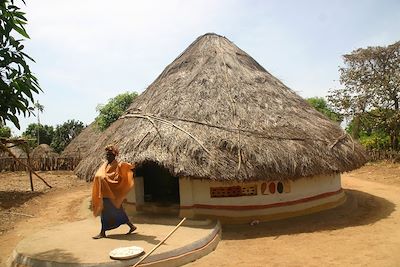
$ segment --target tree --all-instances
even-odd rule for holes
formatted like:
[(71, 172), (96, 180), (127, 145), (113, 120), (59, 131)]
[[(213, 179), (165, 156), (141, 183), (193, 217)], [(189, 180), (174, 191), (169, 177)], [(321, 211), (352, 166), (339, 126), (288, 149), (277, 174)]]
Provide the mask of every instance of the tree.
[(333, 111), (334, 110), (330, 107), (328, 105), (327, 101), (322, 97), (314, 97), (310, 98), (307, 98), (306, 101), (318, 111), (326, 116), (333, 121), (339, 123), (341, 123), (343, 119), (343, 116)]
[(34, 105), (34, 106), (37, 111), (37, 118), (38, 122), (37, 127), (38, 125), (37, 134), (37, 143), (40, 144), (40, 137), (39, 130), (40, 122), (40, 118), (39, 114), (43, 112), (44, 108), (45, 107), (38, 102), (40, 101), (37, 101)]
[(333, 109), (344, 117), (353, 122), (352, 132), (351, 132), (353, 139), (358, 139), (360, 131), (360, 122), (362, 114), (367, 111), (368, 101), (369, 97), (366, 93), (361, 90), (357, 88), (355, 90), (351, 89), (345, 87), (345, 88), (330, 91), (327, 98), (329, 102), (333, 107)]
[(41, 125), (34, 123), (30, 123), (27, 128), (22, 134), (22, 136), (28, 140), (29, 145), (33, 148), (41, 144), (46, 144), (50, 145), (53, 139), (54, 133), (54, 128), (51, 126), (45, 125)]
[(71, 141), (74, 138), (82, 131), (85, 126), (82, 122), (73, 120), (68, 120), (68, 121), (64, 123), (61, 125), (57, 125), (55, 130), (54, 133), (53, 139), (50, 145), (55, 151), (59, 153), (63, 151), (65, 148)]
[(18, 34), (26, 38), (30, 38), (25, 30), (24, 26), (27, 22), (25, 15), (18, 7), (14, 5), (14, 0), (4, 0), (0, 2), (0, 90), (0, 122), (4, 125), (7, 121), (11, 121), (20, 130), (19, 120), (17, 116), (21, 114), (25, 116), (29, 116), (33, 113), (34, 93), (38, 94), (41, 90), (36, 77), (32, 73), (27, 63), (28, 60), (33, 61), (33, 59), (23, 52), (24, 46), (21, 39), (16, 39), (14, 34)]
[(353, 137), (358, 138), (360, 133), (363, 114), (375, 110), (379, 111), (370, 114), (370, 119), (375, 121), (375, 125), (380, 124), (387, 132), (390, 138), (391, 149), (399, 150), (400, 116), (399, 104), (400, 100), (400, 41), (386, 47), (370, 47), (363, 49), (358, 49), (347, 55), (344, 55), (344, 60), (345, 66), (340, 68), (340, 81), (344, 88), (331, 91), (328, 99), (338, 112), (349, 118), (353, 121)]
[(11, 129), (9, 127), (5, 126), (0, 123), (0, 137), (3, 138), (10, 138), (11, 136)]
[[(388, 112), (377, 109), (371, 110), (373, 111), (368, 111), (359, 116), (359, 142), (367, 148), (370, 149), (391, 149), (390, 137), (388, 133), (386, 126), (385, 120), (376, 120), (377, 116), (381, 117), (382, 115), (380, 113), (384, 114), (388, 114)], [(347, 124), (346, 131), (352, 134), (354, 125), (354, 120)]]
[(130, 93), (126, 92), (127, 93), (120, 94), (113, 98), (109, 100), (109, 102), (105, 105), (99, 105), (96, 109), (99, 113), (95, 120), (98, 128), (102, 131), (106, 129), (123, 114), (138, 94), (135, 92)]

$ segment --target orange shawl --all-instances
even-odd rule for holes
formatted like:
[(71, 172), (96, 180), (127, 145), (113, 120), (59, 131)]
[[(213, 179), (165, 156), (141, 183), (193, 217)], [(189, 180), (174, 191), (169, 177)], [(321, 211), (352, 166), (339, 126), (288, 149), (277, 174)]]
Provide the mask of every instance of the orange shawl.
[(119, 163), (115, 160), (109, 164), (106, 162), (99, 168), (95, 175), (93, 183), (92, 194), (92, 208), (94, 216), (99, 216), (103, 208), (103, 198), (109, 198), (113, 204), (116, 208), (120, 208), (124, 199), (129, 191), (130, 191), (134, 184), (133, 179), (132, 165), (130, 163), (124, 162)]

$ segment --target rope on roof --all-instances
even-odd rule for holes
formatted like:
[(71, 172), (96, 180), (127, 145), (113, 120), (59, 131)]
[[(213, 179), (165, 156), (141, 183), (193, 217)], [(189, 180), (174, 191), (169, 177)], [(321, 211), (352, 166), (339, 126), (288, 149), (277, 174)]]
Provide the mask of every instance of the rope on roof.
[(132, 114), (127, 114), (122, 116), (118, 119), (129, 118), (141, 118), (146, 119), (152, 122), (152, 118), (153, 119), (159, 122), (167, 124), (183, 132), (189, 136), (197, 142), (207, 153), (207, 154), (211, 155), (211, 153), (194, 135), (190, 133), (186, 130), (170, 121), (152, 115)]
[[(205, 122), (198, 121), (190, 119), (180, 118), (172, 116), (165, 116), (159, 117), (155, 115), (151, 114), (147, 114), (135, 112), (136, 113), (128, 113), (119, 117), (119, 119), (132, 118), (151, 118), (161, 122), (167, 123), (174, 126), (174, 127), (178, 127), (183, 131), (189, 134), (188, 132), (175, 124), (168, 120), (174, 120), (198, 124), (234, 133), (240, 132), (252, 137), (267, 139), (287, 140), (300, 141), (317, 141), (329, 144), (329, 148), (331, 149), (336, 146), (338, 142), (349, 137), (352, 140), (354, 148), (354, 142), (349, 135), (345, 133), (339, 137), (335, 138), (333, 142), (329, 140), (317, 138), (297, 137), (288, 137), (276, 136), (263, 133), (255, 130), (240, 128), (233, 128), (224, 126), (216, 125)], [(196, 137), (196, 141), (200, 142)]]

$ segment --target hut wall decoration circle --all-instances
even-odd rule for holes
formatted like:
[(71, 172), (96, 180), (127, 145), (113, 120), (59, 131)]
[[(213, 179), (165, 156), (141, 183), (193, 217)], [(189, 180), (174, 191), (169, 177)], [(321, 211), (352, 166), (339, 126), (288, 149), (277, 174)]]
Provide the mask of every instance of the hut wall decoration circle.
[[(86, 179), (90, 178), (101, 163), (102, 148), (112, 142), (120, 148), (119, 159), (133, 163), (136, 167), (135, 188), (128, 196), (126, 208), (128, 212), (163, 212), (167, 209), (185, 217), (216, 217), (225, 222), (249, 222), (255, 220), (269, 220), (313, 212), (337, 206), (345, 201), (345, 195), (341, 187), (340, 173), (352, 170), (361, 166), (366, 162), (365, 152), (359, 144), (355, 142), (336, 124), (317, 111), (298, 95), (273, 76), (251, 57), (226, 38), (217, 34), (209, 33), (198, 38), (162, 72), (150, 86), (136, 98), (127, 111), (101, 135), (75, 170), (78, 176)], [(272, 194), (270, 186), (275, 186)]]

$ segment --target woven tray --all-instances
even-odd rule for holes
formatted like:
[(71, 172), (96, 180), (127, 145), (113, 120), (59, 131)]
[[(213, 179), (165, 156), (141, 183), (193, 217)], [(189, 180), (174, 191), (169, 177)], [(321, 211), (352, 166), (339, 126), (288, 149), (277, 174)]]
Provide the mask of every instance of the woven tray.
[(143, 254), (144, 253), (144, 249), (140, 247), (134, 246), (130, 246), (132, 247), (120, 247), (110, 251), (109, 255), (111, 259), (122, 260), (131, 259), (139, 256)]

